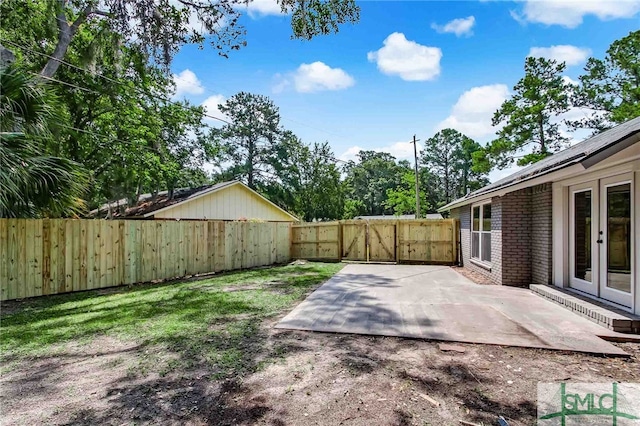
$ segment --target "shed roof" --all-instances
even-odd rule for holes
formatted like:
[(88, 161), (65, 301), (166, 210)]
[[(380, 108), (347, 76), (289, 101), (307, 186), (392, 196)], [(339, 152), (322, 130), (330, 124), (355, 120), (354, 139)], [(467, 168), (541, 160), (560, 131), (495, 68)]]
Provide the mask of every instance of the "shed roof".
[(506, 177), (470, 193), (465, 196), (450, 203), (439, 209), (439, 211), (445, 211), (457, 206), (465, 205), (467, 200), (476, 199), (480, 196), (489, 194), (493, 192), (552, 172), (577, 163), (586, 163), (589, 167), (588, 159), (595, 158), (601, 160), (597, 155), (611, 148), (618, 148), (613, 152), (607, 153), (607, 157), (629, 145), (619, 143), (627, 140), (634, 135), (640, 133), (640, 116), (619, 125), (580, 142), (566, 149), (528, 166)]
[(128, 204), (128, 199), (122, 199), (103, 205), (90, 213), (93, 217), (108, 212), (110, 207), (113, 211), (112, 217), (117, 218), (133, 218), (150, 217), (162, 210), (166, 210), (201, 197), (208, 194), (236, 185), (240, 185), (253, 192), (261, 199), (285, 213), (293, 219), (297, 221), (298, 219), (263, 196), (249, 188), (240, 181), (234, 180), (192, 188), (182, 188), (174, 190), (173, 196), (170, 200), (168, 191), (160, 191), (154, 198), (152, 194), (142, 194), (136, 206), (122, 209)]

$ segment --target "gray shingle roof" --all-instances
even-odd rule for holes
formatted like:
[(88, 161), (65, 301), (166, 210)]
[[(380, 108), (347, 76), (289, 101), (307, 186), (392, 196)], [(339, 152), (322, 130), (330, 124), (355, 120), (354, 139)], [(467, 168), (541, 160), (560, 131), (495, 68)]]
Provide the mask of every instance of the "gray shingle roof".
[(637, 133), (640, 133), (640, 116), (578, 143), (568, 148), (520, 170), (506, 177), (468, 194), (464, 197), (454, 201), (448, 205), (440, 209), (440, 211), (445, 210), (451, 205), (458, 204), (466, 199), (474, 198), (480, 195), (492, 192), (502, 188), (546, 174), (582, 161), (600, 152)]

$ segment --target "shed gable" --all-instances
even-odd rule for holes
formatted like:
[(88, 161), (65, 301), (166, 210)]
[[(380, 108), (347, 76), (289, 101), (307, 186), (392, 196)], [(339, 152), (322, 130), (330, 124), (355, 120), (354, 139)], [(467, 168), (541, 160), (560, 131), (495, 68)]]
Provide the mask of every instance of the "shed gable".
[(295, 221), (295, 219), (284, 211), (243, 185), (238, 183), (185, 202), (154, 214), (154, 218), (177, 219), (200, 219), (223, 220), (258, 219), (268, 221)]

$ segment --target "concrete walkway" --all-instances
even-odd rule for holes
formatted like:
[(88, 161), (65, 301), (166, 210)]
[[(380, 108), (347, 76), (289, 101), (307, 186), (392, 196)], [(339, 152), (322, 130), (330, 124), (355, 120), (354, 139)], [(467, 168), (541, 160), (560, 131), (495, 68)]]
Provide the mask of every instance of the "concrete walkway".
[(428, 266), (349, 264), (301, 303), (278, 324), (277, 328), (418, 338), (451, 341), (566, 350), (602, 354), (625, 355), (624, 351), (597, 336), (621, 337), (621, 335), (591, 322), (531, 293), (528, 289), (475, 284), (447, 266)]

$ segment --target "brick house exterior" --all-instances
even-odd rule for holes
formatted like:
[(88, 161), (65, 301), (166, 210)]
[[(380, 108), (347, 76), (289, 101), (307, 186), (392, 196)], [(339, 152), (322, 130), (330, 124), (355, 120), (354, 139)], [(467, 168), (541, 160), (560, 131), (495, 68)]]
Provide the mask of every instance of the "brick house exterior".
[(489, 266), (471, 259), (471, 204), (450, 210), (451, 216), (460, 220), (461, 259), (464, 266), (486, 276), (496, 284), (515, 286), (527, 286), (533, 283), (548, 285), (551, 281), (551, 234), (552, 208), (551, 185), (545, 184), (528, 188), (498, 197), (491, 197), (491, 261)]
[(452, 202), (440, 209), (460, 221), (460, 259), (463, 266), (485, 276), (495, 284), (521, 287), (550, 285), (613, 305), (623, 310), (640, 315), (640, 116), (585, 140)]

